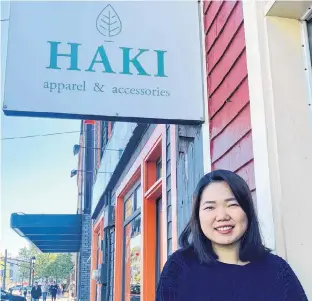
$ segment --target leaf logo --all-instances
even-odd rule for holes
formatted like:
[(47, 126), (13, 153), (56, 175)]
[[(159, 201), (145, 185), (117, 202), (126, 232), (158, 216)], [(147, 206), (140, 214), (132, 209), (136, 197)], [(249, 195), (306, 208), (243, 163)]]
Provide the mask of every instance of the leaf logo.
[(103, 36), (107, 37), (111, 37), (116, 36), (121, 32), (122, 28), (122, 24), (120, 19), (118, 15), (112, 6), (109, 4), (102, 10), (97, 19), (96, 25), (98, 30)]

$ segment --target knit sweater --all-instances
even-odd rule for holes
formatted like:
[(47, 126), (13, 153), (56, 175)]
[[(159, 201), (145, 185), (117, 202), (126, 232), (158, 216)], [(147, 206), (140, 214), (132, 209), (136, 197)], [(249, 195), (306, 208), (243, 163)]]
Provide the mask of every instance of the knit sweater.
[(192, 247), (187, 249), (181, 249), (172, 254), (165, 265), (161, 275), (156, 294), (156, 301), (308, 301), (304, 291), (298, 279), (293, 271), (286, 261), (279, 257), (270, 253), (266, 254), (261, 260), (255, 261), (243, 266), (218, 262), (209, 264), (200, 262)]

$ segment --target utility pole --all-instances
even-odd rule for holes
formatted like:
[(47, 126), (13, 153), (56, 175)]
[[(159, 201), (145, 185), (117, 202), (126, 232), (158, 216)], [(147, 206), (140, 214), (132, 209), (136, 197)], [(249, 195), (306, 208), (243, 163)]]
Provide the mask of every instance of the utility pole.
[(31, 286), (32, 278), (32, 261), (30, 258), (29, 276), (29, 286)]
[(35, 274), (35, 263), (36, 262), (32, 261), (32, 282), (31, 286), (33, 286), (34, 282)]
[(7, 249), (5, 249), (4, 265), (3, 278), (3, 280), (2, 287), (4, 291), (6, 287), (6, 274), (7, 258)]

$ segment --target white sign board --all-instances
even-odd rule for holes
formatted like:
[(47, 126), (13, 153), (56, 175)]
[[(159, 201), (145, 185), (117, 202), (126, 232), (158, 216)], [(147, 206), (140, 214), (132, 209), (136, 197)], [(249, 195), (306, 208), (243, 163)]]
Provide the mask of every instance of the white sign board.
[(81, 1), (11, 2), (4, 105), (3, 110), (6, 115), (31, 116), (62, 118), (127, 120), (138, 122), (142, 120), (173, 123), (193, 123), (204, 121), (203, 103), (204, 105), (202, 49), (201, 36), (200, 7), (197, 1), (190, 1)]

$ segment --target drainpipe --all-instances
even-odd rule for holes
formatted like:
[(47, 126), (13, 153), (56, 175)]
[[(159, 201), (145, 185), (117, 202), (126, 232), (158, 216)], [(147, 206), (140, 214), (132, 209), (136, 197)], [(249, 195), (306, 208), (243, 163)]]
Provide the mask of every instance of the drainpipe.
[(85, 181), (84, 182), (85, 193), (84, 194), (84, 208), (83, 210), (84, 214), (91, 214), (92, 194), (93, 185), (94, 169), (94, 133), (93, 135), (94, 130), (94, 126), (91, 124), (85, 124), (85, 150), (84, 154), (85, 154), (84, 170), (89, 172), (85, 172), (84, 177)]

